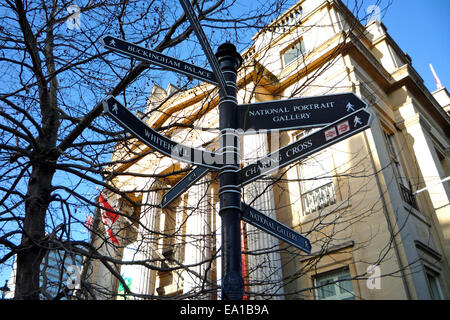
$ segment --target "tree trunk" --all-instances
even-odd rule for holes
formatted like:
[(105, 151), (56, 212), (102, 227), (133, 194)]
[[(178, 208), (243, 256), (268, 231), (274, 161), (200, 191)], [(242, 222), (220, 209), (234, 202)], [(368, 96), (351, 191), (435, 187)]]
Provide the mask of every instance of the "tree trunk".
[(29, 183), (26, 204), (26, 211), (23, 229), (23, 234), (21, 244), (22, 249), (17, 253), (17, 273), (15, 291), (15, 299), (26, 300), (39, 300), (40, 274), (40, 265), (45, 254), (47, 246), (45, 232), (45, 216), (50, 202), (51, 190), (51, 183), (54, 173), (54, 169), (47, 165), (40, 164), (34, 167)]
[(57, 7), (53, 6), (48, 16), (45, 32), (46, 36), (44, 50), (46, 68), (50, 77), (46, 79), (37, 41), (28, 22), (22, 0), (15, 0), (18, 18), (27, 48), (29, 54), (33, 63), (33, 70), (38, 84), (42, 126), (36, 143), (38, 148), (33, 150), (31, 159), (32, 167), (25, 203), (25, 214), (21, 244), (17, 257), (17, 271), (15, 291), (15, 299), (34, 300), (39, 300), (40, 274), (40, 266), (48, 247), (45, 231), (45, 219), (47, 210), (51, 201), (52, 181), (55, 171), (55, 165), (60, 154), (56, 146), (60, 121), (57, 106), (58, 80), (55, 74), (55, 63), (53, 54), (54, 46), (53, 26)]

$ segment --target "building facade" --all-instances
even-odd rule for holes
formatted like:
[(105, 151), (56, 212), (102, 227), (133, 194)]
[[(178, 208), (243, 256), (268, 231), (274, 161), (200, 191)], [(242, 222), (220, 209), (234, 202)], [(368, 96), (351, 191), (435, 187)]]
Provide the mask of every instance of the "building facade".
[[(40, 300), (66, 300), (74, 298), (76, 290), (80, 285), (81, 273), (83, 262), (83, 257), (80, 255), (75, 253), (70, 250), (58, 249), (48, 249), (40, 266)], [(17, 263), (15, 259), (8, 282), (8, 290), (4, 297), (7, 299), (14, 299)]]
[[(250, 184), (243, 187), (243, 201), (307, 237), (312, 243), (312, 254), (307, 254), (242, 221), (242, 262), (247, 299), (450, 299), (450, 189), (449, 182), (450, 118), (444, 108), (448, 108), (448, 93), (445, 88), (431, 94), (412, 66), (410, 57), (400, 49), (379, 20), (372, 20), (363, 26), (340, 0), (314, 1), (300, 1), (253, 37), (253, 45), (242, 54), (243, 64), (238, 73), (238, 104), (352, 92), (366, 102), (375, 119), (370, 128)], [(220, 244), (221, 222), (218, 213), (218, 175), (211, 170), (165, 209), (160, 207), (163, 195), (190, 171), (190, 166), (153, 152), (137, 139), (130, 144), (118, 144), (112, 161), (121, 160), (112, 169), (119, 174), (110, 183), (128, 197), (105, 193), (115, 209), (123, 213), (116, 225), (120, 246), (93, 237), (93, 242), (107, 255), (124, 263), (115, 265), (115, 274), (121, 274), (131, 292), (121, 288), (119, 298), (153, 298), (174, 296), (197, 299), (219, 299), (221, 272)], [(172, 85), (165, 90), (155, 84), (142, 120), (178, 143), (213, 151), (218, 149), (218, 93), (212, 85), (202, 84), (182, 92)], [(240, 135), (243, 166), (315, 131), (311, 129)], [(93, 261), (86, 277), (100, 287), (109, 289), (112, 294), (101, 296), (106, 299), (115, 298), (120, 282), (103, 263)]]

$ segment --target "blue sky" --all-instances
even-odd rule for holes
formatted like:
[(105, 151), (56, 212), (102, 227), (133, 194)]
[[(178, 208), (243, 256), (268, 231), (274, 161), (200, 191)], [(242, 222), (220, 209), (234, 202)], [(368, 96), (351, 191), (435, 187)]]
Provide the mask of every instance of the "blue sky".
[(384, 15), (382, 14), (381, 20), (386, 27), (388, 32), (404, 52), (409, 54), (412, 59), (413, 66), (422, 78), (427, 88), (432, 92), (437, 89), (429, 64), (431, 63), (441, 81), (442, 85), (446, 87), (450, 87), (450, 0), (393, 0), (393, 2)]

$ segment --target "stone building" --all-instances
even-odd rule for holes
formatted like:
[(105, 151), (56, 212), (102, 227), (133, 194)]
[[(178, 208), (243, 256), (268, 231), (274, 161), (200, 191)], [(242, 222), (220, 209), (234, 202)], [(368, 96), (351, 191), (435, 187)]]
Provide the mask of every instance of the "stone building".
[[(363, 26), (340, 0), (302, 0), (253, 37), (253, 45), (242, 53), (243, 64), (238, 73), (238, 104), (352, 92), (366, 102), (375, 119), (370, 128), (250, 184), (243, 187), (243, 201), (309, 238), (312, 245), (311, 254), (307, 254), (248, 224), (242, 223), (243, 263), (247, 299), (448, 299), (450, 295), (450, 185), (445, 178), (449, 176), (450, 118), (443, 108), (448, 106), (448, 93), (444, 87), (434, 98), (412, 66), (411, 59), (391, 38), (382, 22), (374, 19)], [(116, 270), (129, 280), (129, 289), (139, 297), (177, 296), (199, 299), (220, 299), (221, 260), (220, 255), (220, 218), (218, 214), (218, 181), (216, 172), (210, 171), (164, 210), (160, 206), (163, 195), (190, 171), (190, 166), (154, 152), (137, 139), (130, 144), (117, 145), (113, 160), (129, 160), (112, 168), (117, 172), (134, 174), (117, 176), (110, 183), (129, 196), (133, 203), (117, 195), (105, 194), (117, 210), (135, 218), (131, 224), (124, 216), (119, 219), (119, 246), (94, 240), (119, 261), (140, 261), (138, 265), (118, 264)], [(213, 151), (218, 148), (218, 95), (215, 86), (204, 83), (183, 92), (171, 84), (166, 90), (154, 84), (146, 109), (139, 114), (147, 124), (179, 143)], [(312, 128), (271, 133), (246, 134), (241, 136), (241, 152), (244, 165), (313, 132)], [(116, 292), (119, 281), (100, 263), (93, 263), (89, 273), (91, 279)]]

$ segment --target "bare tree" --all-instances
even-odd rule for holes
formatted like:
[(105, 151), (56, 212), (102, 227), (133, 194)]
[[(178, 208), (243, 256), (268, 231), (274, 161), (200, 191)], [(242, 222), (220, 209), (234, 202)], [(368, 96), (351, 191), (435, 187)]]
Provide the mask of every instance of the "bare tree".
[[(147, 64), (112, 54), (99, 45), (101, 39), (107, 33), (159, 51), (163, 51), (204, 64), (198, 50), (179, 50), (177, 45), (184, 42), (187, 49), (193, 46), (192, 31), (177, 1), (87, 1), (77, 7), (68, 1), (6, 1), (1, 3), (0, 12), (2, 23), (0, 28), (1, 64), (0, 125), (2, 132), (0, 139), (1, 169), (0, 203), (1, 211), (0, 261), (3, 270), (15, 255), (17, 264), (15, 290), (15, 299), (39, 299), (40, 290), (39, 278), (41, 262), (49, 249), (62, 249), (93, 258), (102, 256), (97, 249), (76, 235), (84, 220), (84, 214), (97, 205), (95, 200), (96, 186), (120, 195), (135, 206), (140, 206), (133, 198), (117, 189), (109, 181), (119, 174), (129, 175), (134, 173), (118, 173), (110, 169), (116, 164), (133, 160), (111, 159), (112, 152), (118, 148), (116, 144), (123, 145), (128, 154), (134, 154), (133, 140), (128, 137), (113, 124), (103, 118), (101, 101), (109, 94), (115, 96), (122, 94), (128, 108), (140, 108), (146, 105), (151, 82), (163, 81), (167, 74)], [(232, 42), (241, 28), (257, 29), (286, 7), (284, 1), (269, 4), (259, 3), (257, 12), (232, 13), (235, 1), (213, 1), (193, 1), (197, 13), (206, 26), (212, 24), (219, 27), (210, 39), (213, 46), (224, 37)], [(179, 77), (179, 87), (185, 89), (192, 85)], [(141, 158), (146, 155), (135, 151), (134, 158)]]
[[(123, 286), (124, 296), (151, 299), (167, 298), (164, 291), (153, 294), (133, 292), (121, 274), (121, 268), (134, 265), (158, 274), (160, 281), (190, 283), (189, 290), (176, 291), (176, 298), (218, 298), (217, 259), (220, 254), (218, 218), (216, 212), (217, 176), (212, 173), (195, 185), (200, 201), (194, 202), (182, 196), (160, 217), (155, 215), (161, 195), (191, 168), (174, 165), (174, 169), (164, 171), (163, 156), (148, 148), (103, 116), (101, 102), (107, 95), (120, 96), (126, 107), (136, 112), (144, 120), (159, 119), (154, 128), (183, 142), (199, 132), (217, 133), (217, 128), (197, 119), (207, 118), (218, 101), (217, 91), (191, 80), (165, 72), (156, 67), (108, 52), (100, 44), (100, 39), (107, 34), (205, 66), (206, 60), (177, 1), (87, 1), (78, 8), (67, 1), (6, 1), (1, 5), (0, 58), (2, 87), (0, 94), (0, 170), (1, 174), (0, 195), (0, 261), (2, 270), (10, 267), (11, 258), (17, 257), (15, 299), (60, 299), (71, 290), (62, 282), (56, 295), (51, 295), (40, 281), (41, 267), (50, 250), (61, 250), (70, 255), (82, 255), (86, 263), (78, 293), (79, 299), (102, 299), (117, 298), (117, 286)], [(322, 284), (314, 284), (307, 289), (297, 290), (297, 283), (329, 253), (335, 241), (347, 237), (350, 226), (370, 218), (379, 209), (380, 201), (361, 201), (357, 216), (343, 206), (356, 195), (347, 191), (349, 179), (359, 181), (359, 194), (364, 194), (377, 173), (373, 168), (368, 168), (363, 158), (369, 156), (362, 150), (352, 153), (349, 167), (322, 170), (323, 176), (293, 178), (288, 174), (295, 166), (265, 180), (257, 186), (244, 190), (249, 204), (254, 206), (271, 192), (280, 204), (286, 195), (287, 184), (297, 179), (299, 183), (323, 179), (334, 179), (340, 188), (341, 207), (334, 207), (336, 214), (320, 214), (327, 208), (311, 208), (319, 213), (311, 230), (304, 230), (320, 248), (320, 252), (301, 269), (296, 269), (299, 260), (306, 260), (306, 254), (277, 242), (272, 242), (263, 247), (252, 247), (251, 242), (258, 237), (258, 230), (243, 224), (244, 259), (253, 261), (245, 272), (246, 297), (264, 299), (281, 297), (301, 298)], [(250, 35), (268, 31), (270, 44), (277, 35), (294, 27), (288, 18), (282, 25), (268, 23), (292, 5), (293, 1), (245, 2), (216, 0), (192, 2), (214, 48), (227, 39), (242, 49), (250, 47), (241, 72), (245, 75), (248, 70), (257, 70), (254, 82), (271, 77), (273, 86), (278, 80), (259, 62), (265, 58), (252, 59)], [(348, 19), (348, 31), (326, 64), (304, 72), (298, 86), (288, 94), (278, 92), (280, 99), (301, 96), (332, 66), (350, 37), (360, 37), (364, 31), (357, 19)], [(105, 232), (101, 211), (118, 215), (120, 223), (116, 225), (120, 246), (115, 245)], [(168, 111), (167, 106), (186, 94), (199, 95), (195, 108)], [(160, 100), (148, 101), (155, 83), (169, 82), (176, 84)], [(394, 237), (402, 226), (394, 226), (392, 236), (373, 264), (389, 259)], [(89, 280), (99, 265), (112, 275), (107, 284)], [(118, 201), (111, 211), (98, 201), (98, 189)], [(273, 276), (276, 271), (267, 257), (278, 257), (285, 271), (281, 280)], [(265, 93), (245, 86), (243, 99), (247, 101)], [(86, 212), (93, 214), (93, 224), (88, 228), (92, 239), (86, 240), (84, 221)], [(209, 253), (191, 263), (185, 258), (196, 248)], [(347, 250), (356, 251), (369, 244), (379, 231), (375, 229), (365, 243), (359, 243)], [(137, 255), (124, 257), (124, 245), (135, 243)], [(301, 165), (323, 165), (331, 155), (325, 154), (322, 162), (312, 159), (305, 160)], [(142, 217), (153, 217), (162, 228), (151, 229)], [(201, 230), (193, 229), (188, 221), (201, 219), (206, 227)], [(124, 183), (128, 178), (146, 182), (125, 189)], [(152, 170), (142, 170), (141, 165), (151, 158)], [(355, 2), (353, 13), (360, 17), (361, 3)], [(263, 278), (251, 277), (263, 268)], [(216, 141), (212, 139), (204, 144), (211, 149)], [(260, 154), (253, 154), (246, 161), (255, 160)], [(316, 25), (308, 28), (322, 28), (328, 26)], [(327, 88), (331, 93), (337, 85)], [(151, 256), (139, 254), (152, 251)], [(404, 270), (394, 270), (394, 276)], [(309, 59), (306, 52), (301, 59)]]
[[(284, 200), (289, 189), (286, 184), (294, 182), (298, 183), (332, 181), (339, 187), (338, 196), (330, 196), (325, 203), (308, 208), (318, 216), (310, 229), (303, 230), (319, 248), (312, 258), (273, 239), (268, 242), (259, 241), (261, 231), (243, 223), (243, 265), (249, 264), (252, 268), (245, 270), (246, 296), (253, 299), (300, 298), (311, 295), (310, 291), (330, 284), (314, 284), (299, 290), (298, 282), (316, 268), (319, 262), (336, 249), (336, 244), (349, 237), (352, 227), (370, 219), (380, 211), (381, 197), (368, 202), (362, 195), (369, 193), (371, 184), (378, 172), (368, 165), (368, 155), (363, 148), (352, 152), (348, 162), (352, 165), (342, 164), (334, 168), (328, 166), (332, 155), (324, 152), (320, 156), (305, 160), (299, 165), (307, 167), (322, 166), (321, 175), (293, 178), (287, 172), (296, 170), (297, 163), (274, 177), (263, 178), (260, 183), (245, 190), (244, 196), (250, 205), (268, 201), (267, 196), (271, 196), (274, 203), (283, 203), (287, 207), (274, 206), (273, 211), (291, 210)], [(154, 174), (152, 178), (158, 179), (142, 188), (128, 187), (119, 179), (115, 180), (117, 188), (123, 190), (132, 190), (141, 194), (140, 216), (158, 216), (150, 227), (141, 220), (139, 233), (135, 235), (137, 247), (132, 259), (123, 258), (114, 261), (117, 265), (140, 264), (149, 271), (147, 281), (154, 286), (156, 280), (149, 275), (157, 271), (160, 287), (148, 289), (146, 293), (130, 290), (124, 286), (125, 296), (139, 298), (155, 299), (175, 294), (176, 298), (218, 298), (218, 267), (216, 259), (222, 252), (216, 240), (220, 231), (217, 214), (217, 198), (210, 195), (218, 193), (216, 175), (212, 174), (196, 185), (196, 201), (192, 202), (188, 196), (182, 196), (168, 209), (163, 212), (157, 207), (162, 194), (174, 184), (187, 169), (164, 171), (164, 166), (158, 167), (158, 156), (153, 154), (152, 169), (146, 170), (146, 165), (138, 163), (142, 159), (135, 158), (133, 165), (122, 167), (129, 175), (137, 177), (137, 172), (168, 172), (167, 176)], [(177, 138), (179, 142), (187, 142), (200, 131), (218, 133), (217, 126), (209, 125), (208, 113), (214, 113), (213, 107), (217, 104), (217, 92), (199, 85), (188, 90), (161, 91), (161, 97), (154, 91), (151, 99), (155, 118), (168, 135)], [(258, 59), (253, 59), (253, 53), (261, 48), (250, 48), (244, 55), (245, 62), (241, 70), (243, 78), (252, 77), (259, 87), (242, 85), (243, 101), (250, 101), (254, 98), (262, 99), (265, 94), (273, 98), (274, 92), (266, 93), (260, 88), (275, 86), (278, 80), (260, 61), (270, 57), (258, 51)], [(345, 49), (345, 43), (355, 37), (362, 37), (364, 31), (358, 20), (349, 16), (347, 33), (342, 35), (341, 44), (329, 54), (330, 59), (318, 67), (304, 72), (296, 88), (288, 94), (279, 93), (282, 99), (304, 94), (316, 86), (316, 80), (332, 67), (339, 56)], [(277, 41), (277, 37), (297, 25), (289, 19), (282, 23), (264, 26), (259, 32), (267, 31), (268, 39), (260, 46), (269, 45)], [(386, 240), (385, 248), (379, 252), (379, 256), (367, 262), (375, 265), (391, 258), (393, 240), (398, 231), (393, 231), (392, 236)], [(363, 242), (340, 248), (340, 253), (356, 252), (368, 245), (381, 231), (375, 230)], [(116, 151), (116, 159), (129, 159), (129, 151), (140, 150), (132, 155), (148, 155), (145, 150), (138, 147), (132, 149), (122, 144)], [(177, 101), (183, 101), (188, 96), (199, 97), (195, 106), (176, 109)], [(344, 88), (335, 83), (324, 88), (325, 94), (341, 89), (352, 91), (352, 87)], [(97, 289), (103, 296), (114, 297), (116, 292), (105, 289), (115, 285), (105, 285)], [(252, 146), (266, 152), (275, 151), (265, 143)], [(256, 152), (244, 160), (253, 162), (265, 154)], [(356, 201), (358, 215), (347, 209), (348, 204)], [(186, 257), (195, 252), (209, 253), (191, 260)], [(330, 27), (329, 25), (319, 24), (304, 28), (318, 29)], [(214, 149), (214, 138), (203, 141), (208, 147)], [(358, 189), (350, 191), (350, 180), (357, 181)], [(306, 62), (313, 53), (303, 52), (301, 60)], [(176, 287), (170, 293), (163, 290), (170, 283)], [(286, 135), (269, 137), (277, 141), (286, 140)], [(366, 279), (366, 272), (360, 272), (354, 279)], [(153, 253), (143, 258), (138, 253), (147, 250)], [(309, 261), (300, 269), (298, 261)], [(393, 275), (401, 274), (404, 270), (394, 270)], [(125, 280), (114, 271), (120, 282)], [(352, 279), (337, 280), (344, 284)], [(299, 38), (304, 32), (297, 30)], [(203, 228), (190, 228), (193, 224)], [(332, 152), (349, 152), (337, 149)], [(303, 201), (294, 197), (293, 202)], [(263, 243), (262, 247), (254, 242)]]

